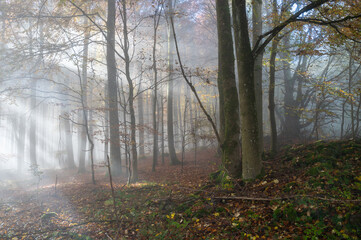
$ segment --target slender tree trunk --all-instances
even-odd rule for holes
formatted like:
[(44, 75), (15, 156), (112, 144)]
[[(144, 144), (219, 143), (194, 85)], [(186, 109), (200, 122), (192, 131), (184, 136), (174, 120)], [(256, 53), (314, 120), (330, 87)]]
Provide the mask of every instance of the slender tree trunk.
[[(74, 156), (73, 147), (72, 134), (73, 132), (70, 123), (70, 118), (67, 107), (64, 107), (63, 112), (63, 119), (65, 135), (66, 147), (66, 158), (67, 156), (66, 163), (66, 167), (70, 169), (74, 169), (76, 166), (75, 167)], [(67, 101), (65, 101), (65, 104), (67, 104)]]
[(354, 49), (350, 49), (349, 52), (349, 63), (348, 80), (348, 90), (350, 95), (351, 95), (350, 99), (351, 113), (350, 111), (351, 121), (351, 129), (352, 137), (354, 140), (356, 136), (355, 133), (355, 125), (354, 108), (354, 104), (352, 90), (352, 82), (353, 78), (352, 69), (353, 63), (352, 54), (352, 50)]
[(18, 132), (18, 139), (17, 150), (18, 154), (17, 159), (17, 168), (18, 174), (22, 173), (24, 164), (25, 162), (25, 146), (26, 122), (24, 114), (19, 114), (18, 119), (19, 117)]
[(164, 129), (164, 98), (165, 97), (161, 96), (161, 146), (162, 150), (160, 151), (162, 151), (161, 155), (162, 161), (162, 165), (166, 164), (165, 163), (165, 145), (164, 136), (165, 138)]
[(118, 109), (117, 90), (117, 73), (115, 55), (115, 29), (116, 7), (115, 0), (108, 0), (108, 6), (107, 29), (107, 62), (108, 84), (109, 106), (109, 113), (110, 135), (110, 157), (112, 164), (112, 169), (116, 175), (120, 175), (122, 171), (121, 163), (120, 150), (120, 141)]
[[(144, 143), (145, 137), (145, 133), (144, 128), (145, 130), (144, 119), (144, 110), (143, 106), (144, 100), (144, 95), (145, 93), (143, 92), (137, 96), (138, 110), (138, 120), (139, 128), (138, 126), (139, 132), (139, 154), (140, 158), (143, 158), (145, 154), (145, 141)], [(142, 91), (141, 80), (142, 82), (142, 74), (141, 74), (139, 86), (139, 91)]]
[(279, 39), (276, 37), (272, 42), (270, 60), (270, 71), (269, 92), (269, 114), (270, 118), (271, 136), (271, 151), (274, 155), (277, 151), (277, 130), (275, 114), (275, 83), (276, 61), (277, 49), (278, 47)]
[[(93, 121), (94, 116), (92, 108), (93, 108), (93, 88), (90, 84), (89, 91), (88, 110), (88, 131), (87, 135), (88, 139), (90, 137), (93, 143), (93, 152), (95, 148), (94, 139), (94, 125)], [(91, 161), (90, 163), (90, 167), (91, 165), (93, 161)], [(94, 153), (93, 154), (94, 156)]]
[(340, 139), (343, 139), (344, 135), (344, 121), (345, 117), (344, 119), (345, 115), (345, 106), (347, 102), (347, 98), (346, 98), (343, 103), (342, 105), (342, 109), (341, 122), (341, 128)]
[(242, 175), (244, 179), (253, 179), (261, 173), (262, 167), (259, 134), (258, 132), (259, 128), (257, 111), (253, 111), (257, 109), (256, 102), (256, 96), (254, 82), (254, 58), (252, 54), (248, 31), (248, 24), (246, 12), (246, 1), (233, 0), (234, 31), (236, 46), (237, 63), (238, 69), (240, 100), (240, 105), (242, 146)]
[[(153, 160), (152, 171), (154, 172), (157, 164), (159, 151), (158, 148), (158, 135), (157, 114), (157, 98), (158, 92), (157, 94), (158, 86), (158, 73), (156, 56), (157, 38), (157, 32), (159, 24), (160, 17), (160, 13), (158, 12), (158, 8), (156, 8), (153, 20), (153, 51), (152, 55), (153, 59), (153, 63), (152, 68), (153, 66), (154, 82), (154, 91), (152, 100), (152, 106), (153, 112), (152, 110), (153, 130)], [(158, 114), (159, 116), (159, 112), (158, 110)]]
[(31, 88), (31, 95), (30, 102), (31, 114), (30, 121), (29, 138), (30, 162), (32, 166), (32, 168), (37, 168), (37, 160), (36, 147), (37, 143), (36, 132), (36, 109), (37, 105), (36, 94), (37, 81), (36, 78), (31, 80), (32, 81)]
[(187, 111), (189, 103), (187, 96), (185, 99), (185, 104), (183, 114), (183, 121), (182, 138), (181, 146), (182, 152), (182, 170), (183, 168), (185, 156), (186, 144), (186, 138), (187, 128), (186, 124), (187, 116)]
[(85, 135), (90, 145), (90, 161), (92, 177), (92, 183), (95, 184), (96, 182), (95, 183), (94, 156), (94, 143), (91, 135), (90, 132), (88, 117), (88, 113), (86, 103), (86, 91), (85, 93), (86, 87), (84, 90), (83, 86), (84, 86), (82, 82), (81, 81), (82, 78), (80, 78), (81, 94), (82, 113), (83, 113), (84, 124), (83, 126), (85, 129)]
[(129, 41), (127, 23), (127, 16), (126, 1), (122, 0), (123, 22), (123, 35), (124, 39), (123, 44), (123, 48), (125, 68), (125, 73), (128, 84), (129, 92), (128, 100), (129, 106), (131, 125), (131, 140), (132, 166), (132, 170), (131, 177), (129, 180), (133, 183), (138, 181), (138, 166), (137, 153), (136, 130), (136, 124), (134, 104), (134, 87), (132, 77), (131, 79), (130, 66), (131, 60), (129, 54)]
[[(177, 129), (178, 134), (175, 135), (178, 136), (178, 141), (175, 141), (179, 143), (178, 145), (178, 149), (181, 149), (181, 143), (183, 128), (183, 116), (182, 107), (181, 100), (182, 102), (181, 96), (183, 95), (182, 90), (183, 90), (182, 87), (183, 84), (178, 83), (178, 86), (175, 88), (179, 90), (177, 96), (176, 104), (175, 116), (177, 120), (178, 126), (177, 125), (178, 131)], [(177, 147), (176, 148), (177, 150)]]
[(107, 84), (105, 84), (104, 91), (104, 109), (105, 107), (104, 116), (104, 125), (103, 129), (104, 133), (104, 156), (103, 154), (104, 161), (107, 161), (109, 153), (109, 113), (108, 94), (108, 89)]
[[(119, 104), (121, 107), (123, 111), (123, 129), (124, 129), (122, 133), (124, 146), (125, 150), (125, 154), (126, 168), (128, 178), (129, 178), (131, 174), (131, 170), (130, 165), (131, 165), (130, 160), (131, 162), (129, 155), (130, 155), (129, 146), (128, 132), (127, 113), (127, 109), (125, 92), (123, 86), (123, 82), (121, 82), (121, 86), (120, 88), (118, 84), (119, 100)], [(121, 89), (122, 95), (120, 92)]]
[(198, 141), (197, 143), (198, 139), (197, 135), (198, 133), (198, 109), (196, 105), (195, 104), (194, 110), (195, 108), (194, 125), (193, 135), (194, 139), (194, 163), (196, 166), (197, 162), (197, 155)]
[(361, 91), (359, 94), (359, 101), (356, 112), (356, 124), (355, 131), (356, 137), (359, 137), (359, 132), (360, 116), (361, 100)]
[[(258, 120), (259, 136), (259, 144), (260, 150), (263, 154), (263, 114), (262, 91), (262, 70), (263, 52), (259, 53), (254, 61), (254, 71), (256, 102)], [(253, 45), (254, 47), (260, 35), (262, 35), (262, 0), (252, 0), (252, 14), (253, 34), (252, 39)]]
[[(36, 77), (32, 79), (31, 80), (31, 88), (30, 93), (31, 95), (30, 100), (30, 104), (31, 114), (30, 119), (29, 140), (30, 159), (31, 169), (37, 172), (38, 166), (36, 150), (37, 146), (36, 127), (37, 127), (36, 122), (37, 94), (37, 79)], [(33, 54), (33, 50), (32, 27), (30, 27), (30, 50), (32, 56)], [(42, 61), (42, 57), (41, 55), (39, 61), (37, 65), (41, 66)], [(41, 34), (42, 37), (42, 24), (40, 20)]]

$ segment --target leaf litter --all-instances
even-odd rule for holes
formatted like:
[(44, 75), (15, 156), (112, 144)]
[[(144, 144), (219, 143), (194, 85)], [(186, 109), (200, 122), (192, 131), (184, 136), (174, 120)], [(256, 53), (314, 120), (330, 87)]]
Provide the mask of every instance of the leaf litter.
[[(115, 177), (113, 181), (115, 190), (115, 208), (113, 202), (110, 186), (106, 169), (98, 168), (96, 174), (97, 185), (91, 184), (91, 173), (79, 174), (74, 171), (53, 170), (48, 172), (38, 188), (29, 186), (25, 182), (12, 187), (3, 183), (0, 187), (0, 239), (357, 239), (361, 234), (361, 172), (360, 167), (361, 141), (337, 141), (329, 142), (319, 141), (308, 145), (297, 144), (284, 147), (273, 159), (266, 154), (264, 165), (264, 174), (254, 181), (244, 181), (240, 179), (231, 179), (219, 170), (220, 160), (216, 150), (212, 151), (206, 150), (199, 153), (196, 166), (191, 154), (186, 156), (184, 167), (158, 164), (156, 172), (151, 172), (151, 158), (140, 161), (139, 170), (140, 182), (125, 186), (127, 178), (123, 177)], [(55, 191), (55, 175), (59, 180)]]

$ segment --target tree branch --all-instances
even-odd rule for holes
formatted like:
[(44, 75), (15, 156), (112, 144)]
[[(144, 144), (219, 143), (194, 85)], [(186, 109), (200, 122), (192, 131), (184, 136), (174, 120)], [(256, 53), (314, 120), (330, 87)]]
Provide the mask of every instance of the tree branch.
[[(316, 8), (329, 1), (330, 0), (318, 0), (311, 3), (300, 10), (294, 14), (285, 21), (281, 23), (277, 26), (271, 30), (259, 36), (259, 37), (253, 49), (252, 53), (254, 57), (255, 57), (260, 54), (272, 39), (289, 24), (293, 22), (297, 21), (299, 16), (315, 8)], [(265, 41), (261, 44), (262, 39), (264, 38), (267, 37)]]

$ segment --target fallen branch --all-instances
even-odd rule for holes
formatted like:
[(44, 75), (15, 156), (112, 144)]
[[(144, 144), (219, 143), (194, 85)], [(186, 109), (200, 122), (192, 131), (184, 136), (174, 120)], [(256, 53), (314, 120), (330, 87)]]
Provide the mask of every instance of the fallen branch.
[(337, 199), (329, 198), (313, 196), (309, 195), (292, 195), (294, 196), (290, 196), (275, 198), (262, 198), (256, 197), (236, 196), (227, 196), (217, 197), (213, 197), (213, 199), (218, 200), (239, 200), (258, 201), (272, 201), (283, 200), (299, 198), (310, 198), (327, 201), (336, 202), (361, 202), (361, 199), (353, 199), (355, 200), (349, 199), (341, 199), (343, 200)]

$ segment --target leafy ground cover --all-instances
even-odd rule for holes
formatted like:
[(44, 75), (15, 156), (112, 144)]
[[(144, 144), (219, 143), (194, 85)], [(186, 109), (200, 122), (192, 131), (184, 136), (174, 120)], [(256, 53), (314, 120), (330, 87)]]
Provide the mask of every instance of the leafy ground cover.
[[(105, 169), (99, 168), (96, 175), (97, 185), (90, 184), (90, 173), (79, 175), (70, 171), (65, 172), (61, 171), (46, 172), (39, 183), (35, 178), (34, 183), (9, 181), (0, 185), (0, 239), (357, 239), (361, 234), (361, 170), (360, 165), (361, 141), (327, 142), (320, 141), (307, 145), (293, 145), (284, 147), (275, 158), (266, 157), (264, 163), (264, 174), (254, 181), (231, 180), (223, 172), (217, 172), (219, 161), (216, 153), (208, 150), (201, 153), (195, 166), (191, 155), (188, 156), (184, 166), (158, 166), (156, 173), (151, 171), (150, 160), (144, 160), (140, 165), (141, 182), (129, 186), (125, 185), (126, 178), (115, 178), (115, 198), (112, 197), (109, 181)], [(55, 178), (56, 174), (58, 183), (55, 190)]]

